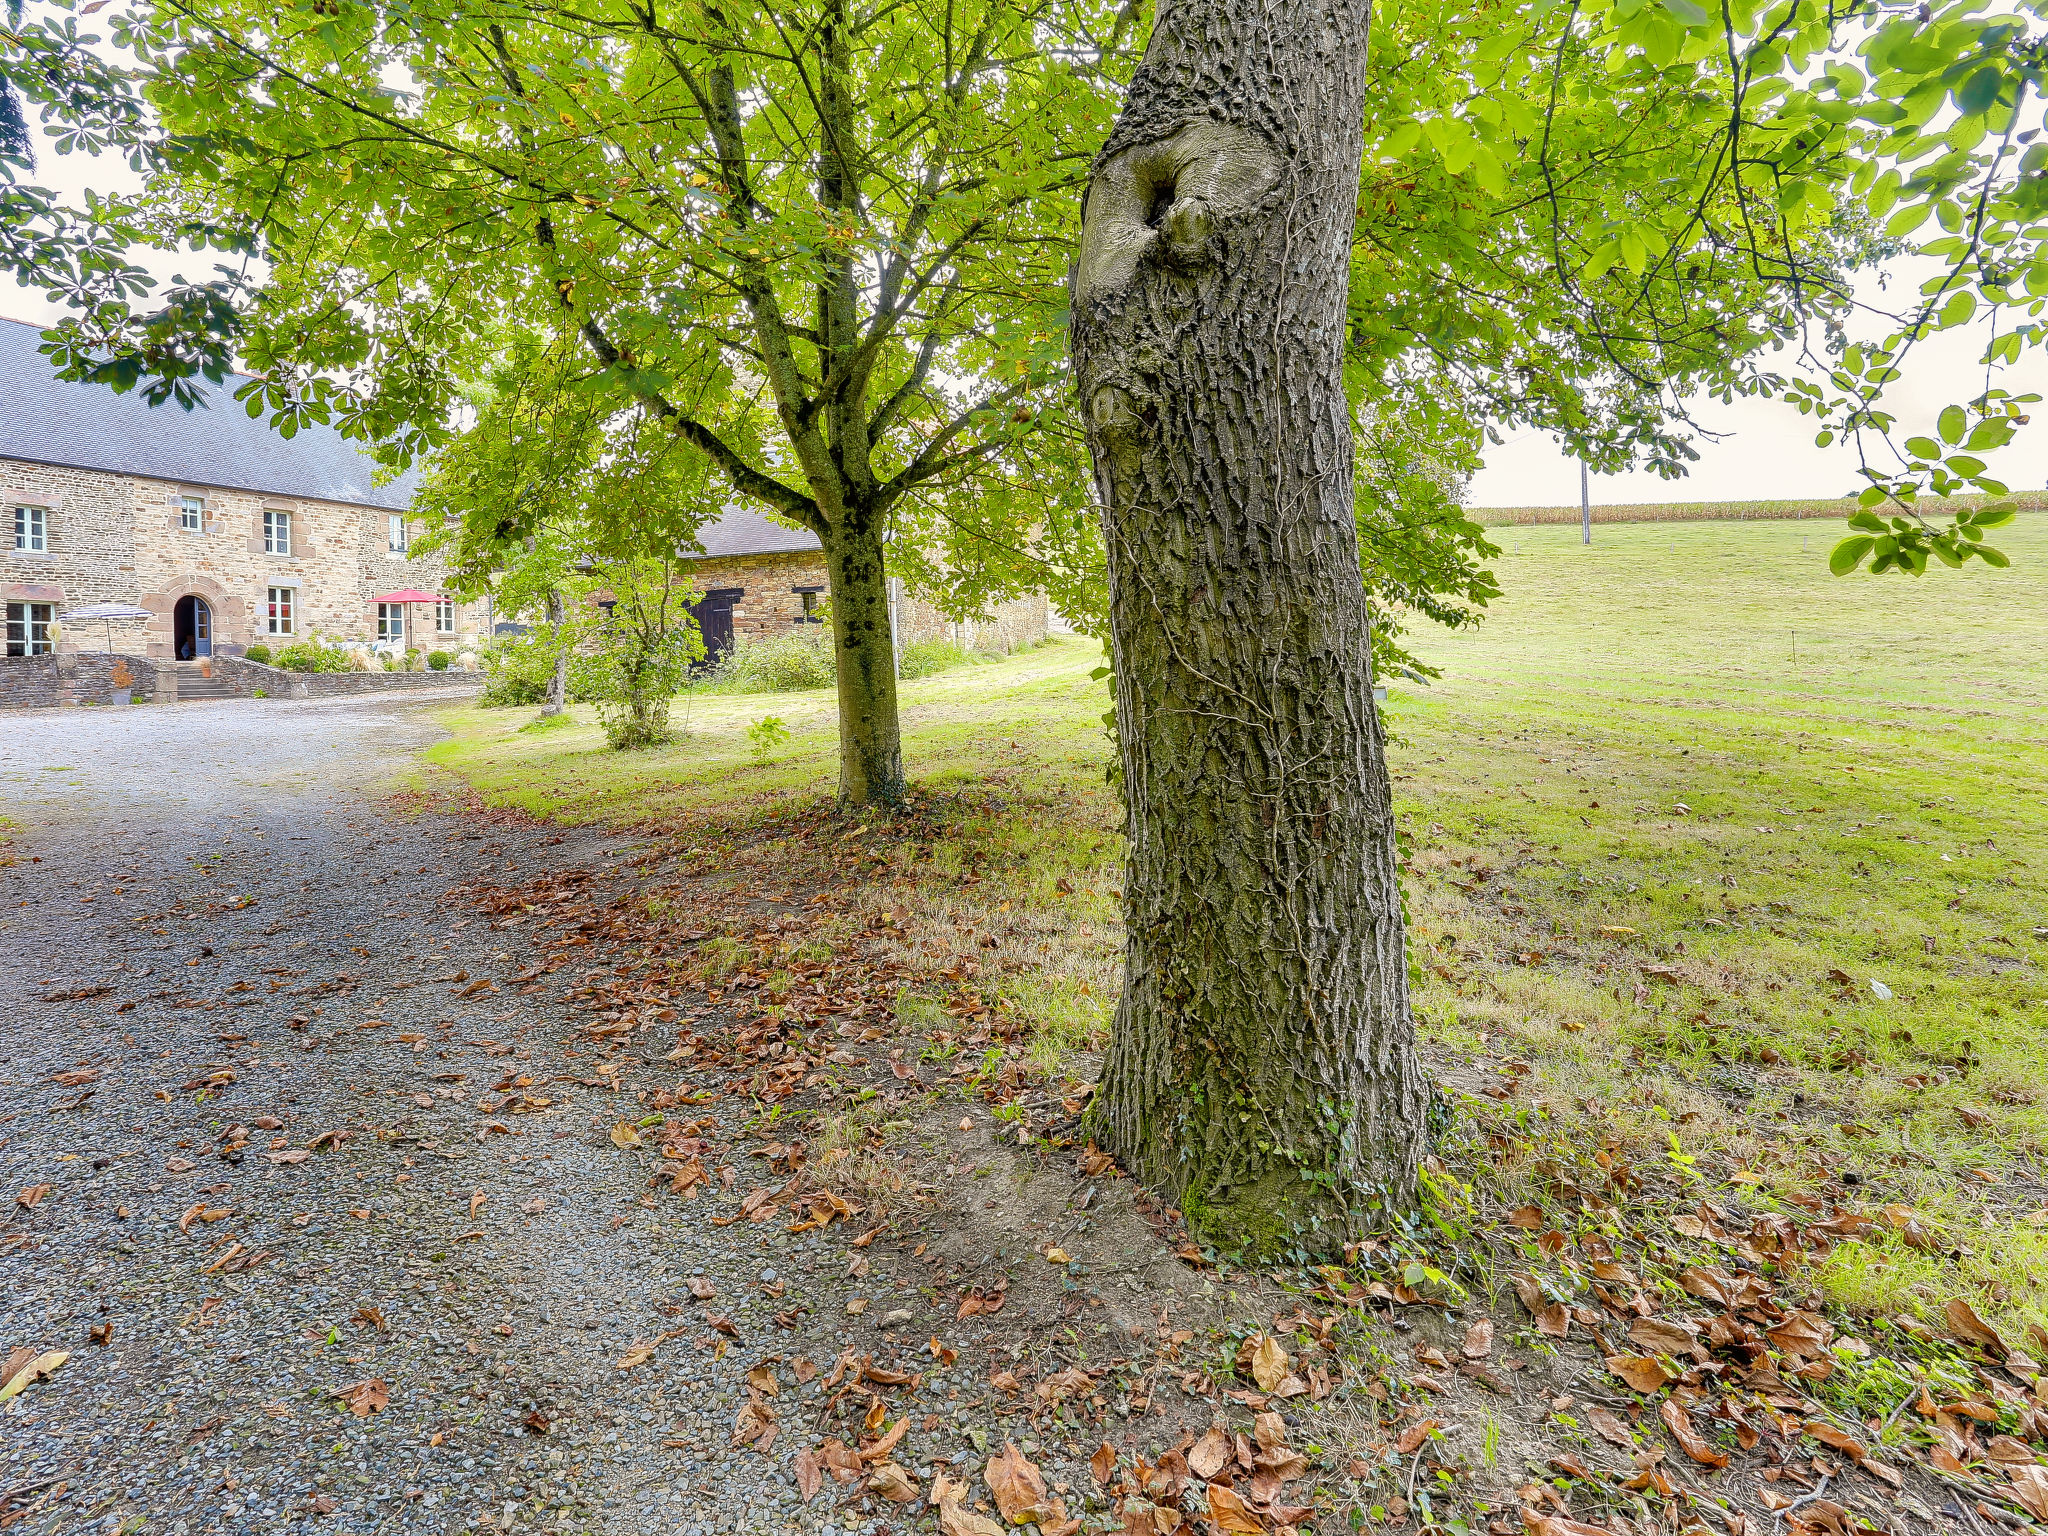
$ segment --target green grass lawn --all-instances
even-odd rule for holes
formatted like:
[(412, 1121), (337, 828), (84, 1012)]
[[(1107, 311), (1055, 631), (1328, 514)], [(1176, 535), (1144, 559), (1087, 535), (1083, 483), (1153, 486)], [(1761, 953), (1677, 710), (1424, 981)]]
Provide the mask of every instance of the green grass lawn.
[[(1993, 1318), (2048, 1320), (2048, 1194), (2040, 1169), (2048, 1085), (2048, 910), (2039, 893), (2048, 850), (2040, 809), (2048, 780), (2048, 518), (1999, 530), (2015, 569), (1837, 581), (1824, 568), (1837, 523), (1603, 524), (1586, 550), (1573, 527), (1501, 528), (1503, 601), (1478, 631), (1414, 637), (1445, 675), (1430, 689), (1396, 686), (1389, 708), (1417, 958), (1426, 967), (1415, 1005), (1435, 1061), (1456, 1081), (1504, 1092), (1545, 1130), (1480, 1168), (1487, 1199), (1507, 1202), (1553, 1183), (1559, 1146), (1637, 1170), (1646, 1188), (1761, 1204), (1850, 1205), (1880, 1216), (1879, 1234), (1835, 1249), (1820, 1286), (1852, 1309), (1930, 1311), (1960, 1293)], [(905, 685), (906, 753), (912, 776), (952, 810), (919, 862), (877, 859), (875, 903), (910, 908), (904, 951), (942, 968), (966, 931), (995, 936), (1007, 998), (1047, 1034), (1046, 1058), (1099, 1037), (1114, 979), (1118, 847), (1094, 644), (1072, 640)], [(751, 827), (830, 794), (835, 763), (830, 693), (698, 698), (676, 745), (631, 757), (607, 753), (593, 722), (522, 733), (531, 711), (449, 710), (452, 737), (428, 755), (490, 797), (563, 819), (662, 823), (687, 836)], [(793, 731), (786, 746), (757, 759), (745, 728), (772, 713)]]

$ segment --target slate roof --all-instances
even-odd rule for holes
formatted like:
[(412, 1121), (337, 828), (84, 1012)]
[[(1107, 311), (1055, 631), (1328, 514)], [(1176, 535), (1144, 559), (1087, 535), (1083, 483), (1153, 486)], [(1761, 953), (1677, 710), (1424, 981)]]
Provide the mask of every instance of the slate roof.
[(380, 486), (371, 457), (332, 428), (312, 425), (287, 441), (260, 419), (251, 419), (232, 396), (245, 378), (233, 374), (223, 388), (199, 381), (210, 405), (188, 412), (174, 404), (151, 408), (137, 391), (119, 395), (106, 386), (59, 381), (49, 359), (39, 354), (41, 326), (0, 317), (0, 457), (58, 466), (145, 476), (182, 483), (404, 511), (410, 506), (418, 475), (412, 471)]
[(697, 539), (702, 554), (685, 549), (681, 554), (687, 559), (778, 553), (796, 553), (822, 550), (821, 540), (809, 530), (784, 526), (755, 511), (738, 507), (727, 507), (717, 519), (699, 529)]

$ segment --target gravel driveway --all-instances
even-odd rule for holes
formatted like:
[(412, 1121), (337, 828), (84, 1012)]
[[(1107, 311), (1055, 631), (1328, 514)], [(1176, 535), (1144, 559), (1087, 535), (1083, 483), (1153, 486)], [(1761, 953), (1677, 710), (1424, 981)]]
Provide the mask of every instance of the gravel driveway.
[(462, 880), (512, 882), (545, 865), (579, 863), (606, 881), (630, 842), (508, 821), (405, 814), (379, 798), (437, 730), (422, 707), (382, 701), (232, 703), (12, 713), (1, 736), (0, 1001), (0, 1350), (69, 1351), (69, 1360), (0, 1408), (0, 1523), (21, 1532), (461, 1531), (480, 1528), (684, 1532), (797, 1530), (790, 1479), (765, 1457), (724, 1453), (743, 1363), (720, 1346), (650, 1370), (620, 1371), (618, 1358), (681, 1311), (693, 1272), (742, 1298), (777, 1257), (769, 1238), (736, 1235), (711, 1252), (683, 1225), (641, 1208), (645, 1170), (606, 1141), (607, 1105), (558, 1088), (557, 1113), (479, 1122), (472, 1101), (566, 1032), (545, 982), (518, 983), (485, 918), (444, 894)]

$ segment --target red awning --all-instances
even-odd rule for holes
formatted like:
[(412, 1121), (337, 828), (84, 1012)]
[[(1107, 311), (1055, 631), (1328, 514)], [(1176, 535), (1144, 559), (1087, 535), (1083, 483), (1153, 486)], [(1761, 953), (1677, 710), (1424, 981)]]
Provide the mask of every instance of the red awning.
[(372, 598), (372, 602), (394, 604), (427, 603), (436, 603), (442, 600), (438, 595), (414, 589), (404, 589)]

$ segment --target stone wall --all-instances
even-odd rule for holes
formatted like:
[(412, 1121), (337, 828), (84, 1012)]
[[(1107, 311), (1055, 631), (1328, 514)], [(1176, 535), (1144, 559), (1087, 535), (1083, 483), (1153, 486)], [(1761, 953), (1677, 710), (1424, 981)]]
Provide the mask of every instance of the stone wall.
[[(802, 619), (802, 588), (815, 589), (821, 602), (826, 595), (827, 571), (821, 551), (707, 558), (691, 563), (698, 590), (739, 589), (744, 593), (734, 608), (734, 636), (760, 640), (787, 633)], [(1006, 653), (1046, 638), (1049, 626), (1050, 607), (1043, 595), (1033, 595), (1000, 604), (982, 618), (957, 623), (923, 600), (905, 594), (899, 604), (898, 617), (904, 641), (946, 639), (970, 649)]]
[[(33, 657), (0, 657), (0, 709), (120, 704), (115, 668), (118, 664), (130, 679), (127, 703), (178, 702), (181, 675), (198, 677), (198, 666), (124, 654), (62, 652)], [(260, 689), (267, 697), (280, 699), (339, 698), (382, 693), (438, 692), (453, 696), (479, 689), (485, 679), (480, 672), (446, 671), (304, 674), (219, 654), (206, 665), (212, 691), (253, 698)]]
[(811, 588), (822, 603), (828, 582), (822, 551), (707, 558), (693, 562), (693, 577), (700, 592), (738, 588), (744, 593), (733, 609), (734, 637), (755, 640), (786, 634), (802, 620), (804, 611), (802, 588)]
[(442, 691), (454, 693), (481, 687), (485, 677), (479, 672), (465, 672), (452, 668), (447, 671), (303, 673), (254, 662), (242, 657), (216, 656), (212, 663), (212, 675), (246, 697), (261, 689), (268, 697), (296, 699), (346, 697), (385, 692)]
[[(171, 658), (176, 603), (185, 596), (201, 597), (212, 611), (215, 652), (235, 656), (257, 641), (275, 648), (315, 633), (364, 644), (375, 640), (375, 595), (402, 588), (438, 591), (443, 569), (436, 560), (414, 560), (389, 552), (388, 510), (0, 459), (0, 508), (22, 503), (48, 507), (49, 550), (38, 554), (0, 548), (0, 600), (51, 602), (60, 610), (113, 600), (149, 609), (150, 621), (67, 626), (59, 650), (104, 650)], [(484, 618), (483, 604), (457, 605), (455, 634), (438, 634), (431, 605), (412, 607), (413, 645), (423, 650), (475, 644)], [(293, 599), (292, 634), (269, 633), (268, 598), (272, 586), (290, 589)], [(266, 554), (264, 511), (286, 512), (290, 520), (290, 553)], [(196, 533), (182, 528), (180, 498), (187, 495), (203, 498), (202, 526)], [(409, 536), (419, 535), (419, 519), (409, 520)]]
[[(0, 657), (0, 708), (59, 707), (69, 705), (108, 705), (124, 702), (120, 695), (125, 691), (128, 702), (153, 702), (176, 698), (176, 688), (171, 666), (145, 658), (103, 652), (49, 654), (33, 657)], [(124, 689), (118, 678), (128, 678)]]

